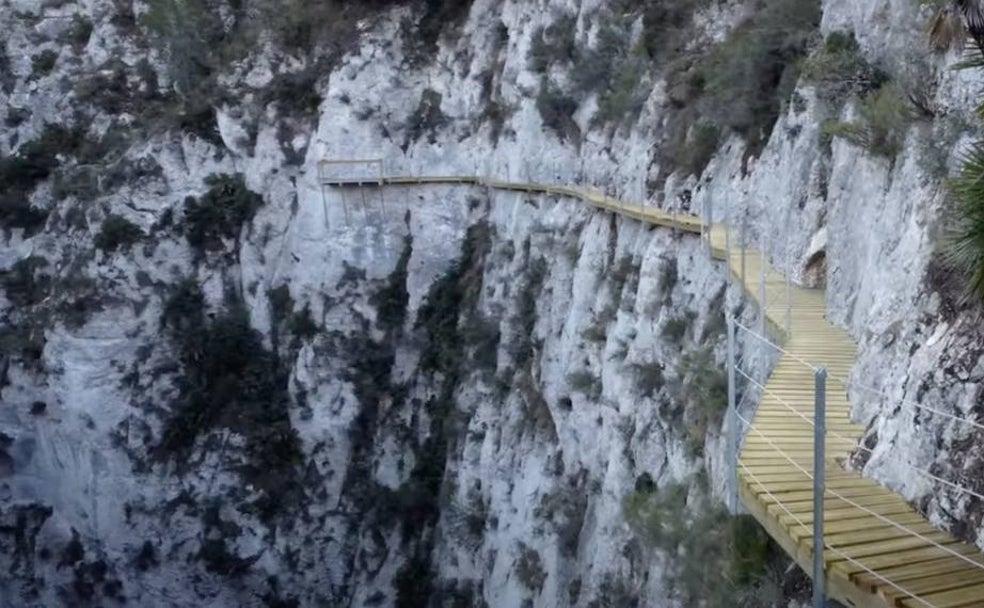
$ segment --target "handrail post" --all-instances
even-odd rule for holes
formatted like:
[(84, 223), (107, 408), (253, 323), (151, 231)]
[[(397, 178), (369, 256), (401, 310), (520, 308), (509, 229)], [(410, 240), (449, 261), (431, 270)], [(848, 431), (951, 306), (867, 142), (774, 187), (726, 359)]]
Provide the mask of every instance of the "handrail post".
[[(727, 284), (730, 285), (732, 277), (731, 264), (732, 249), (731, 236), (731, 227), (730, 223), (724, 222), (725, 238), (725, 249), (726, 275)], [(710, 242), (710, 237), (708, 239)]]
[(746, 218), (743, 213), (741, 220), (740, 227), (741, 266), (741, 280), (743, 291), (746, 287), (746, 260), (747, 238), (747, 229)]
[(706, 222), (707, 228), (706, 243), (708, 255), (709, 257), (711, 254), (711, 237), (714, 219), (713, 198), (708, 195), (706, 204), (707, 206)]
[(825, 397), (827, 371), (821, 367), (815, 374), (814, 453), (814, 485), (813, 562), (813, 602), (814, 608), (825, 608), (824, 536), (825, 459), (825, 411), (826, 401)]
[(735, 334), (736, 330), (734, 317), (729, 308), (726, 314), (727, 320), (727, 351), (728, 411), (729, 416), (726, 440), (727, 455), (726, 460), (729, 487), (727, 496), (729, 513), (738, 514), (738, 464), (737, 459), (738, 453), (739, 421), (736, 400), (736, 383), (735, 370), (736, 366), (735, 343)]
[(786, 272), (786, 300), (785, 323), (785, 333), (788, 340), (791, 336), (791, 330), (792, 326), (791, 317), (791, 308), (792, 304), (791, 299), (792, 294), (791, 273), (791, 265)]
[(763, 230), (760, 237), (760, 286), (759, 293), (761, 317), (760, 333), (764, 337), (766, 336), (767, 326), (767, 311), (768, 309), (766, 283), (767, 273), (766, 274), (767, 255), (766, 251), (767, 247), (767, 243), (765, 231)]

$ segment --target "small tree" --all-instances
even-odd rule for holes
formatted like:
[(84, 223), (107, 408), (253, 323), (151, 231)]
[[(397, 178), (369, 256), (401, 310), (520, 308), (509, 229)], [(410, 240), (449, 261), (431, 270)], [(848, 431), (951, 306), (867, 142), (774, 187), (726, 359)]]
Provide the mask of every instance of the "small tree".
[(263, 200), (260, 195), (248, 189), (242, 175), (211, 175), (206, 180), (206, 184), (210, 187), (209, 191), (198, 199), (189, 196), (185, 201), (185, 234), (189, 244), (200, 250), (222, 248), (222, 240), (237, 238), (243, 225), (251, 220), (259, 207), (263, 205)]
[(108, 253), (112, 253), (120, 249), (127, 249), (144, 238), (144, 233), (137, 225), (118, 215), (111, 214), (104, 219), (100, 231), (96, 236), (94, 240), (95, 247)]

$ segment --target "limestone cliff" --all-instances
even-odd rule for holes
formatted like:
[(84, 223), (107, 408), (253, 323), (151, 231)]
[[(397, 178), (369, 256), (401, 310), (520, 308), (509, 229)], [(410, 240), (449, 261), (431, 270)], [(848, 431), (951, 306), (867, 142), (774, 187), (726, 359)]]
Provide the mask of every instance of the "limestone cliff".
[[(978, 84), (925, 47), (918, 2), (774, 2), (789, 28), (782, 40), (759, 40), (756, 6), (735, 1), (625, 3), (590, 0), (431, 2), (330, 3), (332, 12), (251, 36), (249, 50), (222, 45), (222, 62), (165, 9), (203, 5), (217, 15), (213, 40), (234, 42), (245, 2), (12, 1), (1, 8), (0, 108), (3, 173), (3, 381), (0, 424), (0, 563), (11, 575), (0, 580), (0, 606), (296, 606), (714, 606), (719, 586), (708, 580), (725, 541), (656, 543), (632, 522), (631, 497), (664, 496), (667, 527), (695, 538), (694, 528), (718, 532), (725, 473), (721, 429), (725, 273), (694, 236), (648, 228), (563, 198), (463, 187), (322, 188), (317, 169), (321, 159), (382, 158), (391, 175), (474, 175), (594, 186), (631, 200), (730, 219), (802, 283), (826, 283), (833, 316), (858, 338), (862, 354), (852, 392), (876, 452), (865, 468), (975, 539), (982, 526), (977, 506), (915, 479), (897, 459), (945, 469), (976, 466), (973, 441), (941, 423), (915, 424), (904, 398), (970, 413), (980, 401), (979, 331), (953, 283), (934, 273), (944, 205), (941, 181), (966, 134)], [(830, 121), (862, 121), (861, 104), (832, 101), (822, 77), (788, 68), (823, 50), (825, 36), (853, 31), (854, 53), (902, 83), (918, 82), (932, 113), (904, 122), (890, 155), (824, 129)], [(758, 82), (736, 83), (726, 53), (757, 49), (769, 44), (784, 60)], [(797, 593), (798, 577), (782, 572), (746, 588), (748, 605), (786, 605)], [(713, 91), (739, 85), (769, 94), (746, 108)], [(768, 373), (769, 354), (747, 343), (744, 362), (755, 375)], [(750, 322), (755, 314), (734, 293), (728, 304)], [(312, 23), (333, 26), (321, 39)]]

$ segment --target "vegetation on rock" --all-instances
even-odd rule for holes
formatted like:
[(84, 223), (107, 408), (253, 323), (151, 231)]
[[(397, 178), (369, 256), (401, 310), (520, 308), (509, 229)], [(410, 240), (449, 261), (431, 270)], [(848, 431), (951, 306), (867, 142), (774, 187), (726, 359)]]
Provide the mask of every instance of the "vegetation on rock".
[(199, 198), (186, 197), (184, 213), (185, 235), (190, 245), (200, 252), (211, 250), (221, 250), (225, 239), (238, 240), (243, 226), (251, 221), (256, 212), (264, 203), (262, 196), (248, 189), (242, 175), (212, 175), (205, 180), (210, 189)]
[(704, 603), (709, 606), (744, 606), (751, 608), (766, 605), (765, 598), (776, 595), (776, 588), (782, 583), (771, 578), (770, 564), (784, 561), (786, 557), (751, 516), (730, 516), (719, 507), (708, 503), (708, 498), (702, 490), (690, 492), (685, 485), (669, 485), (657, 489), (655, 484), (637, 484), (636, 491), (626, 496), (623, 502), (623, 515), (635, 535), (647, 546), (668, 553), (672, 590), (686, 606)]
[(179, 383), (179, 399), (165, 424), (158, 450), (160, 457), (182, 460), (192, 448), (197, 439), (215, 429), (226, 428), (245, 437), (248, 460), (242, 471), (244, 478), (262, 493), (253, 506), (262, 517), (269, 517), (294, 503), (301, 490), (297, 478), (297, 470), (301, 457), (300, 442), (290, 421), (286, 370), (280, 367), (275, 356), (264, 345), (261, 335), (250, 326), (248, 314), (241, 301), (232, 301), (225, 310), (207, 316), (202, 290), (194, 280), (185, 280), (174, 288), (164, 307), (162, 323), (179, 349), (182, 372)]
[(112, 214), (104, 219), (100, 231), (94, 239), (94, 245), (98, 249), (111, 253), (121, 249), (127, 249), (145, 237), (144, 233), (138, 226), (120, 216)]

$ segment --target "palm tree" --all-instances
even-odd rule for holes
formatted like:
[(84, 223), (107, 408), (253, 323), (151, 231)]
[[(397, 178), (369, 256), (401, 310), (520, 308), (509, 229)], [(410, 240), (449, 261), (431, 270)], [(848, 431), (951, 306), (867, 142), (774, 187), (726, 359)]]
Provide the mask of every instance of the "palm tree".
[[(959, 161), (960, 168), (956, 176), (949, 180), (949, 189), (955, 208), (955, 222), (947, 249), (947, 257), (951, 263), (966, 270), (969, 274), (968, 291), (980, 300), (984, 298), (984, 139), (980, 139), (972, 146), (963, 152)], [(934, 0), (937, 10), (930, 24), (929, 32), (931, 47), (941, 51), (967, 46), (973, 53), (956, 67), (961, 69), (984, 68), (984, 0)], [(984, 103), (976, 109), (979, 115), (984, 115)], [(968, 36), (973, 44), (966, 45)]]
[(963, 47), (969, 33), (975, 47), (984, 55), (984, 0), (930, 0), (938, 7), (930, 23), (929, 30), (930, 41), (933, 48), (942, 51)]

